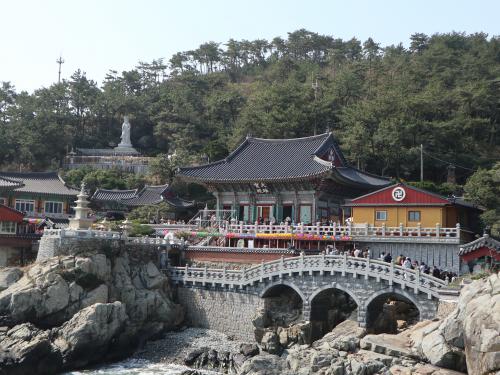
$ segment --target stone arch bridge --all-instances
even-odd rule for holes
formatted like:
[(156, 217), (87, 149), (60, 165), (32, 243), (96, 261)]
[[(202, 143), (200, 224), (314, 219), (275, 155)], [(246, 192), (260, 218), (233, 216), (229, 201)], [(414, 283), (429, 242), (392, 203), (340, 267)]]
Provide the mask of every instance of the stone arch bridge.
[[(328, 290), (339, 290), (348, 294), (357, 305), (357, 319), (361, 327), (366, 325), (369, 318), (370, 307), (375, 300), (391, 296), (410, 302), (419, 310), (419, 319), (431, 319), (436, 316), (438, 304), (446, 287), (446, 282), (435, 277), (378, 260), (364, 258), (348, 257), (344, 255), (318, 255), (306, 256), (302, 255), (297, 257), (283, 258), (240, 270), (184, 267), (170, 267), (166, 271), (172, 282), (178, 285), (178, 295), (194, 325), (231, 332), (238, 337), (247, 339), (252, 337), (253, 328), (251, 324), (252, 316), (257, 308), (263, 307), (263, 300), (276, 288), (289, 288), (294, 290), (302, 299), (302, 315), (305, 320), (309, 320), (311, 316), (311, 308), (316, 297), (322, 292)], [(232, 330), (233, 320), (240, 321)]]

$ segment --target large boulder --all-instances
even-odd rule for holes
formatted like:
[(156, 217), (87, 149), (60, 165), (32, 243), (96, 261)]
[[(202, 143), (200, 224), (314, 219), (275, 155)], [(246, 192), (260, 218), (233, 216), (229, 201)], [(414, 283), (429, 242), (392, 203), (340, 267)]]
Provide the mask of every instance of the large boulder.
[(500, 280), (498, 274), (493, 274), (488, 278), (476, 281), (463, 288), (458, 301), (456, 309), (449, 314), (443, 321), (433, 322), (412, 334), (413, 351), (434, 365), (454, 370), (480, 375), (494, 373), (500, 369)]
[[(27, 373), (34, 375), (57, 372), (59, 368), (67, 370), (104, 360), (111, 360), (125, 357), (144, 341), (180, 324), (183, 319), (184, 312), (180, 306), (172, 302), (168, 281), (143, 251), (133, 252), (129, 249), (117, 246), (110, 248), (87, 249), (85, 253), (55, 257), (36, 263), (26, 270), (20, 279), (12, 283), (18, 273), (4, 273), (8, 288), (0, 292), (0, 365), (0, 375), (6, 365), (10, 374)], [(48, 358), (48, 363), (41, 357)]]
[(366, 332), (364, 328), (359, 327), (359, 324), (355, 321), (347, 320), (341, 323), (340, 323), (330, 332), (320, 339), (313, 343), (313, 348), (326, 347), (336, 349), (341, 351), (352, 352), (359, 348), (360, 339), (365, 336)]
[(52, 347), (49, 332), (40, 330), (30, 323), (25, 323), (12, 328), (5, 334), (0, 336), (0, 374), (18, 375), (33, 374), (45, 375), (54, 374), (60, 371), (62, 367), (62, 358), (59, 352)]
[(12, 267), (9, 267), (5, 268), (0, 268), (0, 292), (8, 288), (8, 287), (16, 282), (22, 277), (23, 273), (19, 268)]
[(500, 278), (497, 273), (478, 283), (468, 292), (474, 295), (465, 305), (459, 302), (459, 308), (465, 309), (465, 314), (466, 318), (463, 323), (464, 340), (467, 364), (469, 374), (477, 374), (481, 375), (497, 373), (500, 369)]
[(81, 367), (89, 363), (93, 363), (107, 355), (109, 345), (111, 345), (112, 339), (117, 337), (124, 329), (127, 318), (125, 307), (120, 301), (108, 304), (97, 303), (80, 311), (76, 314), (67, 322), (53, 332), (54, 338), (54, 345), (62, 354), (64, 367)]
[(255, 356), (243, 363), (238, 375), (292, 375), (293, 373), (288, 371), (285, 360), (275, 355), (267, 354), (260, 354), (262, 355)]

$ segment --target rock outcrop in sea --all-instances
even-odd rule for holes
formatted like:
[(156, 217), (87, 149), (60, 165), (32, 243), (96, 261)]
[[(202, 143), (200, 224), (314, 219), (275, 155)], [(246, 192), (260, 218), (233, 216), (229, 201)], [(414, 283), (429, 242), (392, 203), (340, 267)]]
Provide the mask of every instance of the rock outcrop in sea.
[(180, 306), (172, 302), (168, 281), (153, 263), (154, 253), (116, 243), (112, 244), (95, 242), (93, 249), (65, 256), (55, 257), (33, 265), (23, 270), (7, 268), (0, 277), (4, 290), (0, 292), (0, 374), (52, 374), (66, 370), (85, 367), (95, 363), (123, 358), (129, 355), (143, 342), (177, 326), (183, 319), (183, 312)]

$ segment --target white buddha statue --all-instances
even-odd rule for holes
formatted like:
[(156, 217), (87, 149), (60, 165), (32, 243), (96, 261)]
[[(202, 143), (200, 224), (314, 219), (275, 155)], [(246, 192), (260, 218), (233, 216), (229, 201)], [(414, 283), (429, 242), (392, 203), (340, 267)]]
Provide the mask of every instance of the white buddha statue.
[(122, 125), (121, 141), (119, 145), (117, 146), (120, 148), (131, 148), (133, 147), (131, 143), (130, 136), (131, 127), (128, 116), (124, 116), (124, 121)]

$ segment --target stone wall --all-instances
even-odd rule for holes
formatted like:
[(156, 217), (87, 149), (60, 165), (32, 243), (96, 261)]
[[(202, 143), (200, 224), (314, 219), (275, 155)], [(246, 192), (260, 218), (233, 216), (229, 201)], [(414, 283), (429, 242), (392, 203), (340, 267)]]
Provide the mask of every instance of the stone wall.
[(441, 244), (419, 243), (400, 243), (364, 242), (360, 242), (359, 245), (362, 248), (369, 246), (372, 258), (378, 259), (381, 252), (389, 252), (394, 259), (401, 254), (421, 263), (422, 261), (431, 266), (434, 265), (442, 269), (459, 272), (460, 263), (458, 254), (459, 250), (459, 245), (455, 244)]
[(252, 321), (256, 313), (257, 309), (263, 307), (264, 300), (255, 295), (230, 291), (223, 289), (209, 289), (193, 288), (178, 286), (176, 290), (178, 302), (185, 308), (187, 323), (191, 326), (213, 329), (226, 334), (240, 340), (255, 342), (254, 327)]

